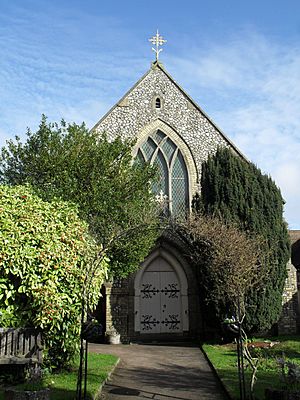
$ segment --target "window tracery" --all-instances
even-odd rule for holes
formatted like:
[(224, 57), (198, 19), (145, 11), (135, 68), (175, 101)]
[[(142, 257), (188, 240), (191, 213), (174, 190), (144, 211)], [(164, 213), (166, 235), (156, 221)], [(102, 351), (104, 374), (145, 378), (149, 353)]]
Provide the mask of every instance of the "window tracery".
[(136, 156), (140, 162), (148, 162), (152, 165), (156, 166), (158, 170), (158, 181), (154, 183), (152, 189), (158, 201), (164, 202), (163, 207), (163, 211), (176, 217), (184, 217), (189, 207), (188, 174), (187, 168), (181, 151), (169, 137), (161, 131), (159, 130), (150, 135), (144, 143), (140, 147)]

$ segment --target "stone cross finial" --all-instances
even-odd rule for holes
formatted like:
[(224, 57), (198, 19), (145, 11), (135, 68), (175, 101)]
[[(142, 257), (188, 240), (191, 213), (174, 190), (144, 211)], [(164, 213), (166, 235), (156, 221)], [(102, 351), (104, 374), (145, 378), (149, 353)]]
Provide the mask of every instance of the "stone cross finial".
[(159, 53), (163, 50), (158, 48), (160, 47), (158, 46), (162, 46), (164, 43), (168, 42), (167, 41), (163, 39), (163, 37), (159, 34), (158, 29), (156, 35), (149, 39), (149, 40), (152, 44), (156, 46), (156, 48), (152, 47), (152, 50), (155, 52), (156, 56), (156, 61), (158, 61), (159, 55)]
[(160, 205), (164, 205), (168, 200), (168, 196), (164, 194), (165, 193), (161, 190), (159, 194), (155, 196), (155, 199)]

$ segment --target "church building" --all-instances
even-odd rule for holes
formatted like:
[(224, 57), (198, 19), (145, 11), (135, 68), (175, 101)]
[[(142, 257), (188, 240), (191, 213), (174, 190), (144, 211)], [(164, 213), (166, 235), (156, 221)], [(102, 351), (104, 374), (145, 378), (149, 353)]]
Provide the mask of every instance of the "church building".
[[(158, 33), (151, 40), (155, 47), (156, 60), (145, 74), (124, 96), (94, 127), (93, 131), (101, 133), (105, 131), (111, 140), (118, 135), (122, 138), (137, 138), (133, 156), (157, 166), (160, 174), (160, 181), (155, 189), (156, 199), (174, 216), (184, 215), (190, 207), (193, 196), (201, 190), (199, 186), (202, 162), (220, 146), (228, 147), (241, 157), (246, 158), (205, 113), (173, 79), (157, 59), (164, 41)], [(179, 245), (165, 238), (158, 241), (157, 245), (144, 261), (138, 272), (125, 279), (106, 284), (104, 296), (105, 308), (105, 328), (107, 332), (113, 327), (120, 333), (122, 342), (145, 340), (157, 340), (191, 338), (199, 338), (205, 328), (199, 304), (197, 280), (192, 268), (184, 257)], [(296, 269), (291, 263), (288, 267), (289, 275), (283, 302), (288, 306), (284, 310), (279, 329), (280, 333), (296, 331), (296, 314), (295, 295), (297, 291)]]

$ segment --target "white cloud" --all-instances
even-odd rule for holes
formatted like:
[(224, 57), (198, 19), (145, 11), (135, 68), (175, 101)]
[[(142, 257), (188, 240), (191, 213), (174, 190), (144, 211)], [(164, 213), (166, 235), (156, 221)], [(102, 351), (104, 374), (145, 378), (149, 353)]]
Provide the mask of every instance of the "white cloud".
[[(137, 69), (142, 60), (134, 60), (120, 48), (111, 49), (121, 37), (125, 40), (131, 34), (117, 26), (118, 20), (88, 13), (69, 10), (66, 18), (62, 9), (48, 4), (45, 9), (26, 10), (25, 6), (15, 6), (13, 16), (0, 17), (0, 98), (0, 146), (4, 144), (5, 140), (17, 134), (23, 136), (28, 125), (32, 130), (37, 129), (42, 113), (46, 114), (50, 120), (59, 120), (63, 117), (66, 121), (85, 122), (92, 127), (106, 111), (129, 87), (128, 78), (134, 79), (132, 72), (134, 62)], [(99, 26), (104, 33), (99, 35)], [(51, 12), (47, 12), (47, 8), (51, 8)]]
[[(42, 112), (52, 120), (59, 120), (62, 116), (68, 121), (85, 122), (92, 127), (106, 111), (128, 90), (149, 66), (149, 61), (136, 57), (145, 50), (133, 48), (124, 50), (124, 40), (129, 43), (134, 32), (123, 30), (116, 20), (103, 18), (87, 14), (80, 14), (80, 20), (84, 22), (85, 36), (78, 28), (78, 15), (71, 13), (63, 24), (53, 23), (46, 12), (27, 13), (21, 7), (19, 13), (9, 28), (2, 23), (0, 27), (0, 97), (5, 100), (0, 102), (0, 145), (4, 144), (5, 139), (14, 135), (25, 133), (27, 125), (36, 130)], [(292, 228), (300, 228), (300, 209), (298, 205), (300, 181), (300, 47), (277, 44), (258, 34), (240, 31), (229, 40), (225, 37), (223, 42), (204, 43), (202, 48), (195, 48), (173, 57), (166, 53), (168, 60), (166, 68), (243, 152), (265, 172), (270, 174), (281, 188), (286, 202), (286, 218)], [(59, 29), (61, 41), (58, 45), (53, 29)], [(99, 25), (104, 35), (99, 35)]]
[(193, 50), (188, 57), (172, 59), (172, 67), (178, 77), (184, 77), (185, 85), (194, 98), (243, 152), (265, 172), (271, 175), (279, 186), (286, 201), (285, 216), (291, 228), (300, 228), (300, 209), (298, 203), (300, 195), (300, 47), (279, 45), (257, 34), (243, 33), (241, 37), (230, 42), (218, 44), (210, 43), (205, 49)]

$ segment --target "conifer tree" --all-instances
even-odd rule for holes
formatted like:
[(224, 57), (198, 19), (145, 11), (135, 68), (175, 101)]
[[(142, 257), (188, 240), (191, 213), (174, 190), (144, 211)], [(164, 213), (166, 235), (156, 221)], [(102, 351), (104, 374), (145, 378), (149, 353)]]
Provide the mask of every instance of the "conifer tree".
[(283, 208), (284, 202), (279, 189), (271, 178), (263, 173), (252, 163), (248, 162), (234, 154), (231, 150), (224, 148), (219, 148), (215, 155), (209, 156), (208, 160), (202, 164), (201, 184), (202, 190), (200, 201), (195, 206), (207, 215), (220, 216), (226, 221), (238, 223), (240, 227), (248, 233), (258, 235), (266, 241), (265, 267), (268, 271), (262, 290), (257, 291), (251, 290), (247, 297), (247, 313), (245, 322), (248, 329), (257, 330), (269, 329), (277, 321), (281, 311), (282, 295), (286, 274), (286, 265), (290, 255), (290, 247), (287, 226), (283, 218)]

